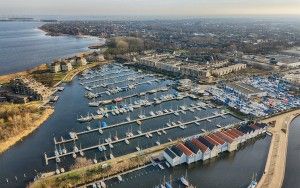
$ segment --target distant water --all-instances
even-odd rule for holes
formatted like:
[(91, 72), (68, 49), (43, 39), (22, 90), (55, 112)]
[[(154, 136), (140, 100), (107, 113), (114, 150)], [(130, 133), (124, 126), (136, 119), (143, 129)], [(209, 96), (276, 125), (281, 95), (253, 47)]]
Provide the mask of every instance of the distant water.
[(300, 157), (300, 140), (299, 142), (300, 134), (300, 117), (297, 117), (291, 124), (289, 132), (289, 137), (288, 148), (287, 159), (285, 175), (283, 186), (283, 188), (299, 188), (300, 186), (300, 178), (299, 180), (300, 174), (300, 165), (299, 161)]
[(94, 38), (83, 38), (68, 36), (60, 36), (56, 37), (46, 36), (44, 32), (37, 28), (44, 23), (38, 22), (0, 22), (0, 75), (16, 72), (31, 68), (44, 63), (49, 63), (54, 59), (59, 57), (66, 56), (87, 50), (89, 45), (95, 44), (104, 41)]

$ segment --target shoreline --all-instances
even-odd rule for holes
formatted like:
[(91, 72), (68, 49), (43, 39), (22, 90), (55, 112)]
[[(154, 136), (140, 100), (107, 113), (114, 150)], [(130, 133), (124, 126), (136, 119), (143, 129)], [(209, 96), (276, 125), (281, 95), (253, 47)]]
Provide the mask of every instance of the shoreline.
[(288, 147), (289, 127), (292, 121), (300, 115), (300, 110), (298, 109), (293, 111), (263, 120), (265, 123), (269, 122), (276, 121), (274, 127), (271, 127), (267, 130), (272, 134), (272, 138), (268, 154), (267, 160), (265, 165), (264, 172), (257, 185), (257, 188), (281, 188), (282, 186), (285, 174), (286, 162), (287, 151)]
[[(44, 122), (48, 120), (48, 119), (54, 112), (54, 108), (47, 108), (47, 106), (43, 112), (43, 113), (39, 119), (32, 123), (34, 125), (33, 126), (29, 128), (24, 130), (17, 135), (14, 136), (3, 142), (0, 142), (0, 154), (4, 153), (6, 151), (19, 142), (21, 142), (24, 138), (28, 136), (37, 129), (41, 126), (42, 126)], [(67, 74), (57, 83), (49, 89), (53, 90), (62, 83), (65, 82), (71, 82), (74, 78), (75, 77), (82, 72), (88, 69), (103, 65), (109, 63), (109, 61), (105, 61), (101, 62), (95, 62), (79, 68), (75, 69)], [(4, 83), (9, 80), (17, 76), (29, 76), (31, 72), (37, 69), (43, 65), (41, 65), (29, 70), (23, 71), (11, 74), (5, 75), (0, 76), (0, 83)], [(44, 101), (42, 101), (43, 105), (41, 107), (45, 106)]]
[(39, 119), (32, 123), (33, 126), (26, 129), (20, 132), (19, 134), (9, 138), (9, 139), (5, 141), (0, 143), (0, 154), (2, 154), (16, 144), (20, 142), (25, 138), (28, 136), (41, 126), (54, 112), (54, 109), (50, 108), (46, 108), (45, 110)]

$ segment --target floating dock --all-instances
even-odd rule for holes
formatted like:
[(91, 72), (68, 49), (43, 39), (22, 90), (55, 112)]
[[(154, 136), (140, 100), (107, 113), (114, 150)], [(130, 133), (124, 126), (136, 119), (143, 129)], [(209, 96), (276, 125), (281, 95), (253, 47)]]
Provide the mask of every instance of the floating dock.
[[(105, 147), (111, 145), (121, 142), (125, 142), (127, 140), (133, 139), (151, 134), (157, 133), (159, 131), (164, 131), (180, 127), (180, 128), (184, 127), (185, 129), (186, 125), (187, 125), (202, 121), (204, 121), (208, 119), (211, 119), (222, 116), (223, 115), (230, 114), (228, 113), (223, 113), (221, 114), (215, 115), (203, 118), (197, 118), (194, 120), (193, 120), (186, 122), (176, 123), (169, 127), (166, 127), (150, 131), (128, 137), (122, 138), (114, 141), (108, 142), (101, 144), (99, 144), (92, 146), (80, 149), (80, 152), (83, 152), (88, 150), (97, 149), (100, 147), (105, 146)], [(54, 160), (57, 158), (65, 157), (66, 156), (73, 155), (74, 151), (70, 151), (72, 152), (67, 152), (64, 154), (59, 154), (54, 156), (48, 157), (45, 153), (45, 159), (47, 165), (49, 160)], [(63, 143), (73, 141), (75, 140), (71, 139), (69, 140), (63, 140), (65, 141), (60, 143)], [(82, 134), (86, 134), (90, 132), (91, 131), (87, 132), (82, 132), (81, 133)], [(96, 129), (92, 131), (99, 131), (99, 129)], [(77, 133), (75, 134), (81, 134), (79, 133)], [(58, 142), (55, 143), (58, 144)], [(233, 126), (235, 125), (230, 125)]]

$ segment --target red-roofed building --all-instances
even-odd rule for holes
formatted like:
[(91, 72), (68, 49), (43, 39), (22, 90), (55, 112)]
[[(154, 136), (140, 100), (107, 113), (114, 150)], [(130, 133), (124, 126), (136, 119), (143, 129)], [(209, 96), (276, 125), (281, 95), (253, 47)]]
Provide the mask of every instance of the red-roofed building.
[(240, 143), (245, 142), (247, 138), (247, 135), (243, 133), (235, 128), (231, 129), (230, 128), (230, 133), (237, 135)]
[(189, 164), (193, 162), (195, 162), (195, 154), (188, 148), (183, 144), (181, 143), (176, 146), (176, 147), (182, 151), (186, 157), (186, 163)]
[(227, 142), (228, 146), (228, 151), (230, 152), (236, 150), (237, 150), (238, 145), (238, 141), (233, 138), (232, 138), (224, 133), (225, 132), (219, 132), (215, 133), (215, 134)]
[(221, 152), (221, 144), (220, 144), (209, 136), (208, 135), (203, 137), (217, 148), (217, 154)]
[(221, 138), (215, 134), (211, 134), (208, 136), (220, 144), (221, 148), (221, 152), (227, 151), (228, 149), (228, 143), (226, 142)]
[(210, 158), (210, 152), (211, 152), (209, 148), (203, 144), (198, 140), (195, 138), (191, 140), (191, 142), (202, 151), (202, 159), (203, 161)]

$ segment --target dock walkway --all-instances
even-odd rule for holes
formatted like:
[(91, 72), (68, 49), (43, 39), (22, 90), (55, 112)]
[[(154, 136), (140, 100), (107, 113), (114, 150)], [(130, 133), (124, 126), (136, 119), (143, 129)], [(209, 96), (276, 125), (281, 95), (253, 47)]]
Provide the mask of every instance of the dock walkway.
[[(73, 133), (77, 136), (94, 132), (99, 132), (99, 130), (104, 130), (109, 129), (120, 126), (128, 124), (134, 123), (138, 124), (139, 121), (142, 122), (149, 119), (152, 119), (168, 115), (173, 114), (179, 113), (185, 111), (187, 111), (191, 109), (195, 109), (200, 108), (204, 109), (206, 108), (201, 105), (197, 105), (197, 106), (192, 107), (184, 109), (184, 110), (181, 109), (173, 111), (166, 112), (162, 112), (164, 113), (158, 115), (158, 114), (154, 116), (147, 116), (144, 118), (138, 118), (133, 120), (127, 121), (122, 122), (118, 123), (105, 127), (101, 128), (97, 128), (89, 130), (87, 130), (79, 132), (75, 132)], [(61, 141), (56, 141), (56, 139), (54, 139), (55, 144), (60, 144), (74, 141), (76, 138), (74, 139), (69, 139), (65, 140), (65, 139)], [(228, 113), (224, 113), (223, 115), (227, 114)], [(205, 119), (210, 119), (209, 117)]]
[[(162, 80), (162, 78), (158, 78), (156, 79), (150, 80), (142, 82), (140, 82), (133, 85), (137, 86), (147, 83), (151, 83), (157, 81)], [(106, 90), (102, 92), (94, 93), (96, 95), (108, 94), (106, 93), (111, 91), (108, 90)], [(128, 86), (120, 87), (122, 91), (126, 91), (127, 87), (128, 88), (130, 87), (127, 85)], [(117, 92), (115, 93), (120, 93), (121, 91)]]
[[(154, 133), (156, 133), (159, 131), (164, 131), (175, 128), (181, 127), (198, 122), (204, 121), (210, 119), (212, 119), (218, 117), (225, 117), (223, 116), (229, 113), (227, 111), (226, 113), (222, 113), (207, 117), (203, 118), (197, 118), (194, 120), (182, 123), (178, 123), (169, 127), (166, 127), (155, 130), (150, 131), (128, 137), (123, 138), (118, 140), (113, 141), (104, 143), (103, 144), (99, 144), (81, 149), (80, 151), (84, 152), (85, 151), (94, 149), (98, 149), (99, 146), (109, 146), (111, 143), (112, 145), (121, 142), (125, 142), (125, 140), (131, 141), (129, 140), (144, 136)], [(73, 151), (62, 154), (60, 154), (56, 156), (47, 157), (46, 153), (45, 156), (46, 165), (49, 162), (47, 161), (57, 159), (55, 158), (60, 157), (58, 158), (71, 155), (75, 152)], [(72, 138), (71, 140), (67, 140), (70, 141), (74, 141)], [(99, 129), (96, 129), (96, 131), (99, 131)], [(66, 142), (65, 140), (64, 142)]]
[(135, 72), (131, 73), (130, 73), (116, 76), (103, 78), (99, 79), (91, 80), (92, 81), (81, 82), (81, 85), (89, 84), (97, 82), (99, 82), (112, 79), (118, 78), (126, 76), (130, 76), (136, 74)]

